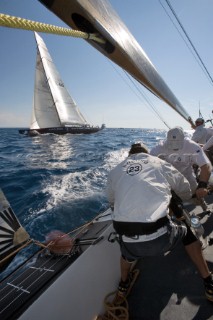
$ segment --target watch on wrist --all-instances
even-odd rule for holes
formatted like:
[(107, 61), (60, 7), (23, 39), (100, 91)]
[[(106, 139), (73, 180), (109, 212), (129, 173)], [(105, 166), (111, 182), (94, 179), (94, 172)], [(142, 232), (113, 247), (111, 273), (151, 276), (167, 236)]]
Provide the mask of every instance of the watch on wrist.
[(207, 188), (207, 182), (201, 181), (200, 182), (199, 180), (197, 189), (203, 188)]

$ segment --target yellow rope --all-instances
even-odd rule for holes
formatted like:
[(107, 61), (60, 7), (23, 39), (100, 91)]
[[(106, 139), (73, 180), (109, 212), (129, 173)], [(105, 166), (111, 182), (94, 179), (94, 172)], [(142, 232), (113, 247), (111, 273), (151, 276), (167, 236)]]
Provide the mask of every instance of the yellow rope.
[(84, 32), (76, 30), (72, 30), (67, 28), (59, 27), (52, 25), (47, 24), (29, 20), (18, 17), (8, 15), (0, 13), (0, 26), (19, 29), (35, 31), (39, 32), (55, 34), (80, 38), (94, 40), (100, 43), (105, 43), (105, 40), (102, 38), (97, 34), (91, 34)]

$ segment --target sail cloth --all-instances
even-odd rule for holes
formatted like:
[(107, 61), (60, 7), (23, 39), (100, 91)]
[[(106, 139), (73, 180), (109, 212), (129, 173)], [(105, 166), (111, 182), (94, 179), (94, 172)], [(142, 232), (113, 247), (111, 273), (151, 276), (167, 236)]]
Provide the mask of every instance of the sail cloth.
[[(14, 252), (25, 243), (29, 240), (30, 236), (29, 235), (21, 225), (11, 208), (10, 205), (1, 189), (0, 190), (0, 272), (5, 266), (5, 262), (2, 261), (8, 256), (10, 255)], [(7, 260), (6, 263), (8, 262)]]
[(105, 44), (101, 44), (92, 40), (86, 40), (93, 46), (103, 54), (125, 70), (149, 90), (169, 105), (185, 119), (191, 123), (191, 118), (178, 100), (158, 73), (156, 69), (144, 51), (119, 17), (107, 0), (38, 0), (48, 8), (67, 24), (74, 29), (76, 29), (90, 33), (97, 33), (106, 40)]
[(55, 127), (60, 127), (76, 125), (85, 125), (88, 123), (81, 113), (76, 104), (69, 94), (63, 83), (44, 42), (42, 38), (35, 32), (35, 37), (37, 45), (36, 74), (35, 72), (34, 102), (30, 129), (48, 128)]

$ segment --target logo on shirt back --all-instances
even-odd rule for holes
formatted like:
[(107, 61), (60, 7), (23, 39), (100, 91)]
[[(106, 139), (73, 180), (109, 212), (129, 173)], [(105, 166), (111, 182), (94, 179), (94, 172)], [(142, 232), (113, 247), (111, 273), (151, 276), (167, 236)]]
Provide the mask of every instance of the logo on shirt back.
[(132, 176), (135, 175), (136, 175), (142, 171), (142, 165), (139, 163), (133, 163), (131, 164), (127, 167), (126, 172), (127, 174)]

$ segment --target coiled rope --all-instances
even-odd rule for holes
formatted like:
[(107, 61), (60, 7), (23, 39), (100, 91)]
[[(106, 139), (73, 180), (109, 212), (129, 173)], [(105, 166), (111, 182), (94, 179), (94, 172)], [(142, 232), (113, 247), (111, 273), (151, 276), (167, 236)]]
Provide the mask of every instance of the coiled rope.
[(112, 292), (106, 295), (104, 302), (105, 313), (103, 315), (99, 315), (96, 319), (97, 320), (129, 320), (129, 310), (127, 298), (129, 295), (134, 284), (138, 277), (140, 272), (139, 269), (134, 269), (135, 263), (133, 263), (132, 266), (130, 273), (131, 273), (131, 282), (125, 293), (125, 295), (121, 294), (120, 294), (118, 290)]
[(72, 30), (67, 28), (59, 27), (56, 26), (29, 20), (22, 18), (8, 15), (0, 13), (0, 26), (19, 29), (28, 30), (46, 33), (61, 35), (74, 37), (81, 38), (89, 40), (93, 40), (100, 43), (105, 43), (105, 41), (100, 35), (96, 33), (92, 33), (92, 34), (84, 32), (77, 30)]
[[(120, 297), (120, 299), (118, 299), (117, 291), (113, 291), (115, 292), (110, 293), (105, 297), (104, 301), (105, 313), (102, 315), (97, 316), (96, 320), (129, 320), (128, 303), (125, 297)], [(109, 301), (113, 298), (111, 297), (114, 297), (113, 301)]]

